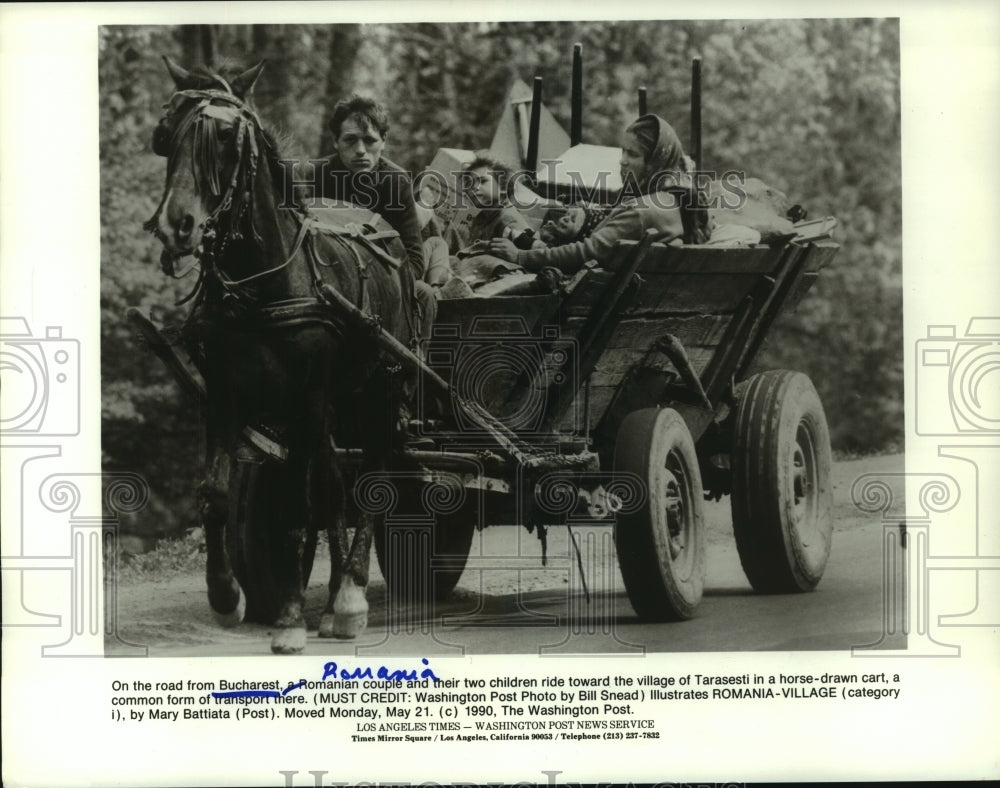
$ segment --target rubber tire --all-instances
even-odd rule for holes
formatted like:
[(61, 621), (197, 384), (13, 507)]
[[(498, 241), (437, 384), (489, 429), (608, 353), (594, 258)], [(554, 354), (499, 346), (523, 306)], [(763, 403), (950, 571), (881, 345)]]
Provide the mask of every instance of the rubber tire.
[[(277, 468), (271, 461), (257, 462), (233, 461), (232, 477), (230, 487), (230, 517), (226, 532), (226, 546), (234, 574), (242, 589), (246, 600), (245, 621), (272, 625), (280, 611), (279, 596), (272, 563), (271, 527), (282, 517), (282, 503), (275, 472)], [(308, 530), (302, 546), (302, 584), (306, 588), (311, 573), (317, 547), (318, 531)]]
[[(617, 435), (614, 458), (615, 473), (632, 473), (644, 480), (647, 494), (640, 509), (627, 513), (619, 513), (615, 529), (615, 540), (620, 569), (631, 605), (641, 619), (655, 621), (685, 620), (693, 616), (703, 594), (705, 569), (704, 498), (698, 461), (692, 437), (682, 417), (672, 409), (649, 408), (633, 412), (622, 421)], [(676, 488), (680, 502), (678, 526), (684, 537), (682, 545), (672, 545), (679, 552), (672, 554), (667, 503), (675, 497), (667, 493)]]
[[(422, 502), (423, 483), (401, 485), (398, 502), (390, 520), (383, 516), (375, 517), (373, 538), (378, 564), (386, 583), (388, 592), (393, 598), (406, 603), (424, 600), (429, 590), (432, 600), (444, 599), (454, 590), (464, 571), (477, 527), (478, 503), (474, 495), (456, 511), (447, 514), (435, 513), (432, 523)], [(396, 563), (390, 562), (390, 528), (394, 543), (405, 545), (404, 558)], [(425, 536), (428, 523), (432, 527), (433, 552), (421, 549), (419, 541)], [(408, 513), (415, 513), (418, 524), (411, 525), (406, 522)]]
[(738, 387), (731, 462), (733, 474), (731, 502), (735, 540), (744, 571), (754, 590), (763, 593), (805, 592), (814, 589), (823, 575), (830, 553), (833, 524), (831, 471), (832, 461), (828, 427), (821, 402), (809, 378), (803, 373), (781, 370), (756, 374)]

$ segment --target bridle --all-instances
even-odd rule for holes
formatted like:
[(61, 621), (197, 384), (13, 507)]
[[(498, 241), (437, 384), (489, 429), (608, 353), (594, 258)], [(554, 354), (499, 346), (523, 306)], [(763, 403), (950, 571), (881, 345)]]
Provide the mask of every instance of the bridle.
[[(283, 264), (242, 279), (230, 279), (216, 264), (231, 242), (244, 239), (243, 226), (248, 226), (255, 242), (262, 243), (253, 222), (253, 190), (261, 157), (261, 144), (270, 150), (269, 140), (258, 132), (262, 127), (259, 117), (248, 104), (227, 90), (209, 89), (192, 89), (175, 91), (167, 105), (168, 112), (154, 133), (153, 150), (168, 159), (167, 176), (162, 197), (152, 217), (143, 224), (144, 229), (160, 237), (159, 219), (177, 172), (179, 151), (186, 137), (191, 134), (191, 165), (195, 188), (219, 198), (215, 207), (199, 226), (201, 241), (194, 253), (202, 267), (196, 288), (181, 301), (188, 300), (201, 289), (206, 272), (216, 279), (225, 291), (238, 296), (241, 287), (287, 267), (296, 253), (298, 243)], [(219, 121), (231, 124), (234, 167), (227, 184), (220, 183), (220, 143), (217, 132)], [(166, 122), (178, 111), (182, 102), (191, 102), (166, 139)], [(228, 89), (228, 84), (219, 79)]]

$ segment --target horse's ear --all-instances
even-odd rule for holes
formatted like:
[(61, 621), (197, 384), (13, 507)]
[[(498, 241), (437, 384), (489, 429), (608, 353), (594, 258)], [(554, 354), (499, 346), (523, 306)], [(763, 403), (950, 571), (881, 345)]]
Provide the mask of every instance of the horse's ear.
[(170, 74), (175, 83), (176, 87), (181, 90), (191, 87), (193, 83), (197, 81), (196, 77), (177, 64), (164, 54), (163, 59)]
[(265, 64), (264, 59), (259, 63), (234, 77), (231, 81), (231, 86), (235, 95), (241, 98), (246, 98), (252, 89), (259, 76)]

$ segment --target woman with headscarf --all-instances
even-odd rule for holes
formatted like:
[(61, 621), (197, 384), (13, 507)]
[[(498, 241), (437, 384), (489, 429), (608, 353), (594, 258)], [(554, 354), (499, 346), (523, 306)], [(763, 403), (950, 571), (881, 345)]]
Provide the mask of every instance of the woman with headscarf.
[(577, 272), (589, 259), (604, 263), (611, 259), (615, 247), (620, 240), (639, 241), (649, 229), (655, 232), (657, 241), (673, 244), (703, 242), (707, 237), (707, 216), (696, 190), (692, 187), (686, 158), (677, 135), (667, 122), (655, 115), (644, 115), (628, 126), (623, 136), (620, 164), (623, 187), (619, 202), (585, 239), (553, 247), (521, 251), (505, 239), (494, 239), (490, 244), (489, 253), (532, 271), (554, 266), (565, 273)]

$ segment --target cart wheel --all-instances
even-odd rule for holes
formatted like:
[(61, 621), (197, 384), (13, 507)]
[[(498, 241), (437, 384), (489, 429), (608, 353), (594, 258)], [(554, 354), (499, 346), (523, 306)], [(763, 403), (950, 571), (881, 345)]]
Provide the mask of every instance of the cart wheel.
[(811, 591), (822, 577), (831, 549), (832, 525), (831, 453), (828, 428), (820, 399), (807, 375), (790, 371), (768, 371), (752, 377), (738, 388), (732, 460), (733, 477), (731, 502), (735, 539), (744, 571), (755, 591), (767, 593)]
[(617, 435), (614, 462), (615, 471), (634, 473), (646, 481), (648, 494), (642, 508), (632, 513), (618, 515), (615, 538), (621, 572), (632, 607), (640, 618), (659, 621), (691, 619), (703, 593), (705, 558), (703, 519), (703, 492), (698, 463), (692, 438), (683, 419), (675, 410), (650, 408), (631, 413), (623, 420)]
[(431, 509), (422, 501), (426, 486), (422, 481), (411, 484), (398, 483), (399, 500), (389, 520), (385, 515), (376, 517), (373, 536), (377, 559), (389, 593), (393, 598), (406, 602), (445, 598), (454, 590), (465, 568), (477, 525), (478, 507), (476, 498), (465, 500), (455, 511), (427, 513)]
[[(277, 467), (272, 462), (248, 460), (239, 450), (233, 467), (230, 488), (230, 517), (226, 531), (226, 545), (234, 574), (243, 590), (246, 601), (245, 621), (267, 624), (273, 623), (279, 612), (279, 597), (272, 561), (273, 551), (271, 545), (273, 523), (281, 522), (281, 483)], [(318, 532), (309, 529), (302, 546), (302, 576), (303, 588), (308, 584), (317, 548)]]

